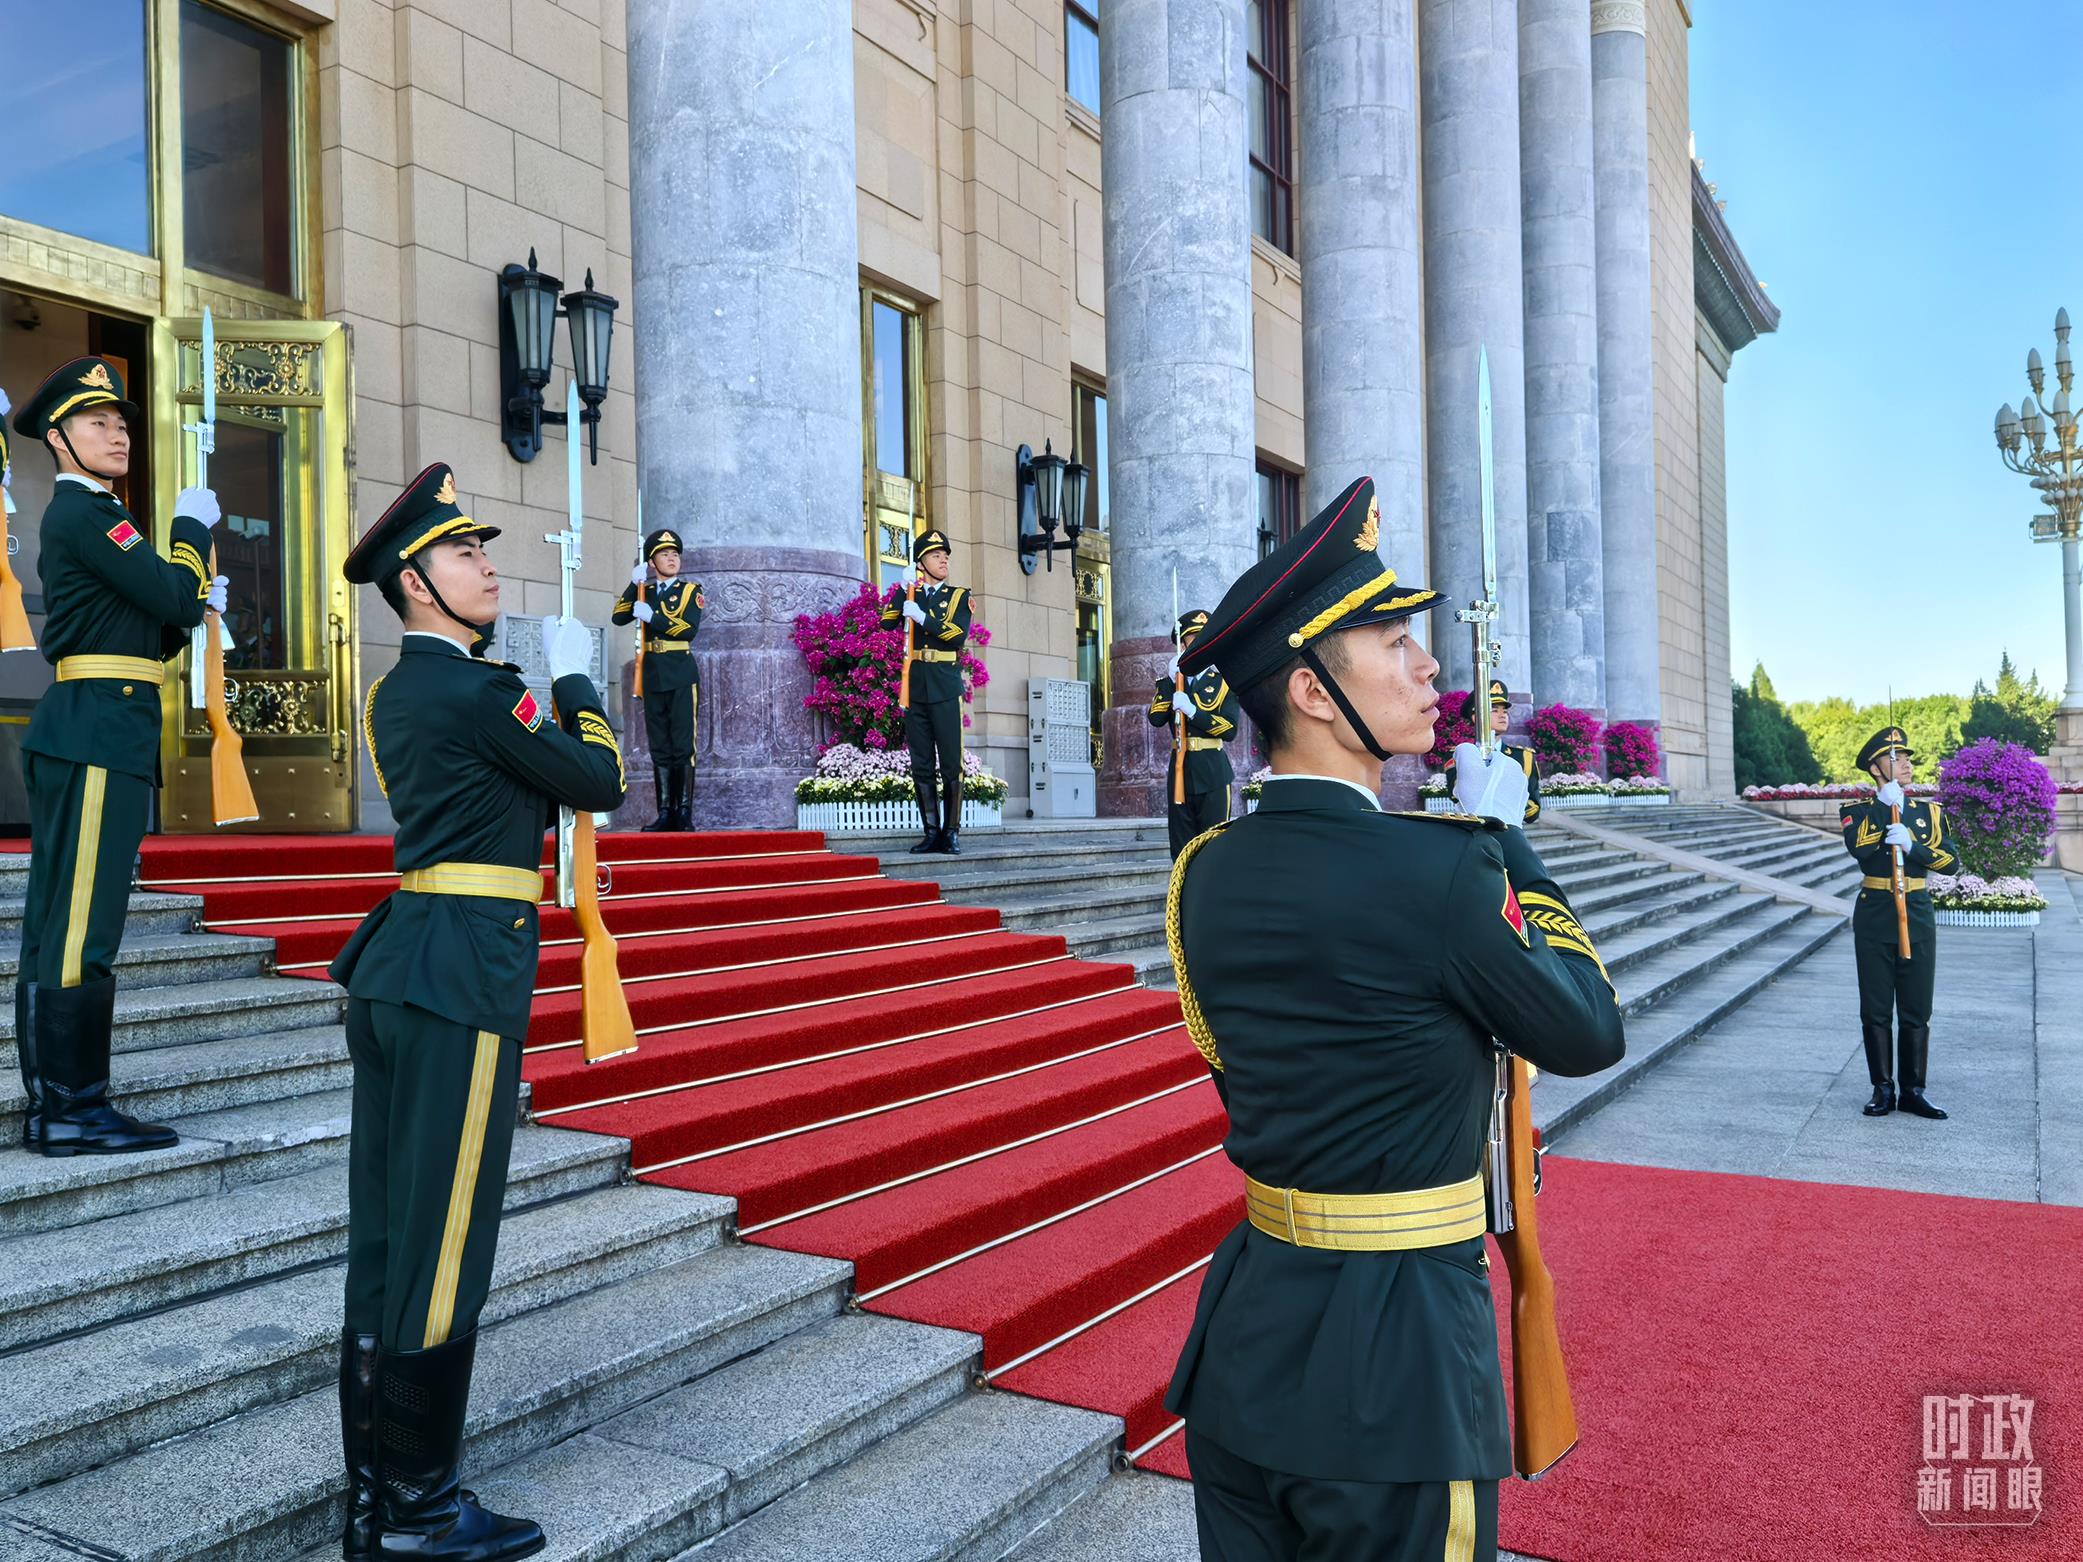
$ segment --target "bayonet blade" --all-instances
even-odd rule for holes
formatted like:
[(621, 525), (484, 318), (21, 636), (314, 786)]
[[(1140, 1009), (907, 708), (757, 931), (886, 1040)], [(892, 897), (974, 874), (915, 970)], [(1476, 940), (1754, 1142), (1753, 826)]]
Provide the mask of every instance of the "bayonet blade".
[[(198, 421), (189, 426), (196, 437), (196, 482), (198, 487), (209, 487), (209, 460), (214, 451), (214, 428), (216, 420), (215, 341), (213, 313), (206, 305), (202, 317), (199, 378), (201, 413)], [(190, 656), (190, 693), (192, 706), (199, 709), (206, 704), (204, 665), (209, 627), (206, 621), (191, 631)]]
[(208, 434), (213, 437), (216, 418), (215, 351), (213, 312), (206, 306), (202, 318), (202, 363), (200, 381), (202, 404), (202, 420)]
[(1495, 605), (1498, 595), (1493, 427), (1490, 380), (1486, 347), (1479, 349), (1478, 377), (1480, 477), (1480, 492), (1483, 562), (1483, 588), (1485, 601)]

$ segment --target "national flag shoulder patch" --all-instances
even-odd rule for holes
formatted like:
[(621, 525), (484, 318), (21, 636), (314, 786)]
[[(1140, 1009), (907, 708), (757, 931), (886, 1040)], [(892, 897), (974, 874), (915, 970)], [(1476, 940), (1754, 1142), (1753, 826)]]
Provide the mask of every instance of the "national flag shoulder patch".
[(129, 519), (125, 518), (105, 534), (122, 551), (127, 551), (143, 540), (143, 536)]
[(1507, 874), (1506, 881), (1506, 894), (1501, 910), (1502, 917), (1524, 946), (1530, 947), (1525, 914)]
[(533, 692), (524, 692), (523, 696), (512, 709), (513, 716), (530, 732), (536, 731), (541, 725), (544, 718), (542, 709)]
[(1841, 828), (1850, 828), (1854, 821), (1854, 815), (1849, 812), (1841, 816), (1840, 823)]

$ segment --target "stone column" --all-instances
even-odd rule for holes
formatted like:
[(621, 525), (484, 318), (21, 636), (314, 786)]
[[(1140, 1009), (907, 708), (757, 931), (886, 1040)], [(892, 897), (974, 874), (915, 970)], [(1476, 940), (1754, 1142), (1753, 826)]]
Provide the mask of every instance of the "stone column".
[(1594, 0), (1592, 7), (1592, 67), (1597, 248), (1599, 449), (1606, 615), (1605, 632), (1607, 706), (1611, 717), (1659, 728), (1661, 706), (1655, 500), (1645, 7), (1641, 0)]
[[(1519, 115), (1517, 0), (1420, 0), (1428, 472), (1431, 552), (1429, 584), (1464, 602), (1481, 594), (1481, 549), (1477, 375), (1478, 349), (1486, 347), (1490, 366), (1499, 580), (1504, 609), (1498, 636), (1503, 648), (1502, 676), (1517, 695), (1529, 688), (1524, 318)], [(1443, 688), (1470, 688), (1472, 673), (1467, 636), (1444, 621), (1433, 629)]]
[(708, 603), (699, 639), (695, 817), (705, 828), (792, 824), (792, 788), (813, 762), (814, 734), (802, 701), (810, 682), (790, 638), (794, 615), (835, 606), (855, 590), (865, 572), (861, 502), (862, 456), (852, 8), (848, 0), (803, 0), (749, 7), (718, 0), (630, 6), (629, 76), (638, 465), (647, 528), (674, 522), (690, 535), (686, 573), (703, 582)]
[(1171, 656), (1173, 568), (1177, 568), (1181, 606), (1210, 607), (1255, 558), (1256, 518), (1251, 256), (1246, 176), (1247, 76), (1244, 0), (1110, 0), (1101, 9), (1102, 156), (1114, 632), (1111, 656), (1113, 704), (1102, 718), (1105, 755), (1097, 790), (1101, 814), (1161, 814), (1167, 736), (1144, 719), (1153, 682)]
[(1524, 269), (1531, 698), (1536, 706), (1560, 702), (1605, 716), (1605, 597), (1600, 514), (1596, 262), (1590, 0), (1520, 0), (1520, 127)]
[(1306, 518), (1325, 508), (1357, 476), (1373, 476), (1382, 520), (1380, 554), (1404, 578), (1427, 582), (1424, 506), (1422, 321), (1413, 17), (1409, 0), (1348, 0), (1301, 7), (1297, 103), (1300, 119), (1297, 209), (1302, 267)]

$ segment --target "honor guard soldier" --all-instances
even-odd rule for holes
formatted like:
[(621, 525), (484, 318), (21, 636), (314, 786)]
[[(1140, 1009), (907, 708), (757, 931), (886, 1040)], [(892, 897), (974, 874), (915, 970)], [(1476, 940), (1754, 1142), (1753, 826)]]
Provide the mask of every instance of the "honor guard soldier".
[[(1519, 766), (1527, 784), (1527, 796), (1522, 823), (1529, 825), (1537, 820), (1541, 811), (1539, 796), (1540, 777), (1533, 753), (1529, 747), (1507, 744), (1499, 741), (1495, 750)], [(1505, 683), (1499, 679), (1490, 679), (1487, 687), (1490, 731), (1501, 740), (1509, 728), (1510, 699)], [(1458, 782), (1458, 762), (1450, 757), (1444, 769), (1444, 777), (1450, 794), (1455, 793)]]
[(499, 582), (483, 545), (499, 531), (462, 513), (449, 467), (438, 464), (421, 473), (358, 543), (343, 568), (349, 582), (375, 585), (405, 625), (396, 666), (368, 690), (362, 733), (396, 821), (397, 890), (370, 913), (329, 970), (349, 993), (346, 1028), (353, 1069), (349, 1234), (340, 1389), (350, 1500), (344, 1555), (487, 1561), (530, 1555), (545, 1543), (535, 1523), (484, 1512), (457, 1484), (478, 1320), (494, 1261), (537, 958), (544, 836), (559, 806), (602, 812), (623, 800), (623, 759), (589, 678), (590, 635), (575, 619), (550, 620), (544, 631), (555, 709), (525, 687), (516, 668), (475, 658), (499, 610)]
[(914, 543), (914, 565), (922, 578), (911, 593), (896, 589), (880, 611), (885, 628), (904, 623), (910, 694), (903, 724), (925, 836), (910, 852), (958, 855), (962, 800), (961, 673), (959, 662), (973, 617), (968, 590), (946, 584), (951, 562), (950, 544), (942, 530), (928, 529)]
[[(1865, 875), (1853, 912), (1853, 938), (1859, 991), (1862, 1038), (1873, 1092), (1863, 1114), (1876, 1117), (1897, 1109), (1925, 1118), (1944, 1119), (1949, 1115), (1925, 1097), (1936, 950), (1935, 914), (1925, 875), (1959, 873), (1959, 853), (1937, 801), (1906, 800), (1902, 786), (1911, 779), (1913, 753), (1901, 728), (1890, 726), (1875, 734), (1859, 752), (1858, 766), (1874, 776), (1878, 790), (1873, 801), (1848, 804), (1839, 812), (1844, 841)], [(1911, 952), (1906, 960), (1900, 954), (1900, 929), (1893, 890), (1893, 872), (1898, 849), (1904, 873), (1904, 904)], [(1892, 1061), (1900, 1066), (1899, 1096)]]
[[(1211, 665), (1185, 683), (1185, 695), (1181, 697), (1176, 673), (1159, 677), (1148, 716), (1151, 725), (1171, 727), (1172, 753), (1167, 773), (1167, 821), (1171, 854), (1175, 860), (1191, 839), (1227, 819), (1234, 771), (1225, 750), (1239, 732), (1240, 706), (1219, 670)], [(1196, 610), (1179, 616), (1174, 635), (1182, 655), (1209, 619), (1206, 611)], [(1183, 722), (1175, 713), (1184, 709)]]
[(166, 663), (183, 649), (206, 609), (225, 607), (225, 581), (209, 576), (210, 528), (221, 515), (214, 493), (196, 487), (177, 494), (165, 558), (110, 488), (130, 470), (130, 425), (140, 417), (112, 363), (84, 356), (58, 368), (15, 415), (16, 434), (48, 447), (59, 469), (41, 527), (39, 567), (46, 612), (40, 648), (57, 679), (37, 704), (22, 748), (31, 819), (31, 858), (16, 995), (16, 1034), (26, 1094), (25, 1144), (49, 1157), (119, 1153), (173, 1146), (179, 1137), (171, 1128), (136, 1121), (109, 1105), (111, 1041), (116, 990), (112, 967), (120, 943), (134, 863), (159, 777), (162, 685)]
[(1513, 761), (1460, 749), (1463, 815), (1384, 814), (1376, 799), (1383, 761), (1432, 746), (1438, 665), (1411, 633), (1410, 619), (1444, 600), (1382, 566), (1372, 480), (1360, 479), (1304, 530), (1238, 579), (1180, 664), (1184, 677), (1219, 668), (1270, 749), (1272, 770), (1255, 813), (1196, 838), (1174, 866), (1166, 929), (1188, 1031), (1212, 1070), (1229, 1112), (1228, 1156), (1246, 1173), (1247, 1218), (1214, 1252), (1166, 1405), (1186, 1422), (1202, 1557), (1210, 1562), (1306, 1557), (1398, 1562), (1495, 1556), (1498, 1480), (1513, 1469), (1485, 1247), (1484, 1159), (1499, 1042), (1546, 1071), (1582, 1076), (1615, 1064), (1624, 1049), (1621, 1015), (1598, 954), (1521, 828), (1524, 775)]
[(699, 686), (692, 650), (706, 601), (700, 583), (678, 579), (682, 560), (681, 538), (669, 528), (651, 532), (644, 542), (645, 562), (638, 565), (612, 611), (612, 622), (620, 626), (636, 621), (644, 626), (643, 707), (648, 744), (653, 763), (658, 815), (646, 831), (685, 831), (691, 828), (690, 799)]

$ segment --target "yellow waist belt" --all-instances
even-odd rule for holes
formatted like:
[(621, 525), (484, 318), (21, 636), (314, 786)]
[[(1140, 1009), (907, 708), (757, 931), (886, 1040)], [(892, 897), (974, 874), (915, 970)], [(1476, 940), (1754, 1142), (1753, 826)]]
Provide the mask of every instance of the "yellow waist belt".
[(1479, 1174), (1459, 1183), (1427, 1189), (1378, 1194), (1320, 1194), (1271, 1187), (1246, 1176), (1247, 1212), (1251, 1224), (1265, 1234), (1300, 1247), (1355, 1251), (1413, 1250), (1448, 1245), (1483, 1235), (1487, 1226), (1483, 1181)]
[(959, 652), (930, 649), (918, 649), (910, 652), (911, 659), (932, 662), (956, 662), (959, 658)]
[(448, 862), (400, 873), (399, 889), (403, 892), (481, 897), (537, 904), (544, 894), (541, 871), (515, 868), (503, 865)]
[(165, 676), (165, 664), (150, 659), (111, 655), (74, 655), (60, 658), (56, 665), (56, 679), (61, 682), (99, 679), (141, 682), (162, 686)]
[(1220, 750), (1224, 745), (1224, 739), (1209, 737), (1189, 737), (1188, 742), (1188, 748), (1192, 751)]
[(691, 651), (692, 642), (684, 640), (646, 640), (646, 652), (675, 651)]
[[(1867, 876), (1863, 880), (1863, 888), (1882, 891), (1892, 891), (1893, 883), (1890, 877)], [(1905, 891), (1917, 891), (1926, 889), (1927, 881), (1922, 877), (1906, 877), (1904, 883)]]

